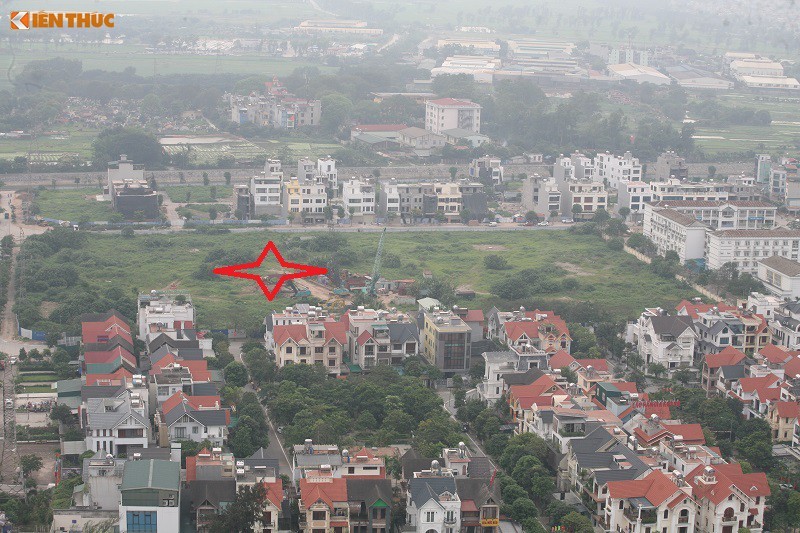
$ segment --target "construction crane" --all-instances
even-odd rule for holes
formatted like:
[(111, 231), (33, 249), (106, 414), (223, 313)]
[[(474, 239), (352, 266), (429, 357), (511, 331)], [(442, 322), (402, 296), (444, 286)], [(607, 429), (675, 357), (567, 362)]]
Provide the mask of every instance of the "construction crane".
[(373, 297), (376, 293), (376, 285), (380, 274), (380, 270), (385, 233), (387, 228), (385, 226), (380, 237), (372, 271), (372, 276), (369, 285), (364, 287), (364, 292)]

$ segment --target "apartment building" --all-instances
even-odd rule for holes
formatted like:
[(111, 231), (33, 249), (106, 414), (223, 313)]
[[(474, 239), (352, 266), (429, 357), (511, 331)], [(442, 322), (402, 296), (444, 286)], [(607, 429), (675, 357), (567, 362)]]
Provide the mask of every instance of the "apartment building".
[(635, 221), (643, 219), (644, 214), (645, 204), (652, 200), (650, 184), (640, 181), (624, 181), (619, 184), (618, 193), (617, 211), (622, 208), (628, 208), (630, 211), (630, 219)]
[(553, 171), (553, 178), (559, 183), (569, 179), (580, 180), (596, 180), (597, 174), (596, 162), (578, 151), (568, 156), (560, 155), (555, 161)]
[(330, 156), (317, 159), (316, 170), (316, 175), (323, 177), (326, 182), (328, 189), (332, 190), (334, 194), (338, 194), (338, 171), (336, 168), (336, 160)]
[(800, 249), (800, 231), (787, 229), (759, 229), (755, 230), (725, 230), (706, 233), (706, 268), (713, 270), (717, 270), (727, 263), (734, 263), (740, 272), (757, 275), (759, 261), (772, 256), (781, 256), (797, 262)]
[(119, 529), (120, 533), (180, 531), (180, 463), (166, 460), (148, 459), (128, 461), (125, 464), (120, 492), (119, 513)]
[(375, 184), (370, 180), (364, 180), (356, 178), (352, 178), (343, 184), (342, 201), (346, 214), (352, 218), (364, 223), (373, 221), (376, 213), (376, 201)]
[[(561, 192), (561, 212), (564, 214), (570, 214), (577, 218), (590, 219), (597, 210), (601, 208), (606, 209), (608, 205), (608, 194), (603, 183), (585, 180), (580, 181), (574, 180), (568, 180), (560, 183), (559, 188)], [(580, 206), (578, 209), (574, 206)]]
[(720, 230), (743, 230), (771, 228), (775, 226), (777, 210), (775, 206), (765, 202), (753, 201), (719, 201), (679, 200), (677, 201), (664, 201), (651, 203), (653, 208), (667, 208), (689, 216), (703, 223), (713, 231)]
[(284, 185), (284, 205), (290, 218), (301, 223), (325, 223), (325, 209), (328, 204), (325, 179), (316, 175), (313, 179), (301, 179), (297, 177), (291, 177)]
[(111, 201), (112, 208), (130, 219), (140, 213), (147, 219), (153, 219), (159, 216), (158, 193), (152, 189), (144, 178), (144, 165), (135, 164), (124, 154), (120, 154), (120, 160), (108, 163), (107, 180), (107, 196)]
[[(761, 201), (763, 197), (763, 190), (756, 182), (755, 177), (743, 174), (738, 176), (732, 175), (727, 177), (725, 182), (732, 186), (729, 196), (729, 200), (750, 201)], [(789, 196), (791, 193), (791, 179), (787, 185), (787, 206)]]
[(388, 216), (393, 216), (400, 215), (401, 211), (401, 197), (398, 185), (393, 179), (391, 182), (383, 185), (380, 200), (381, 204), (379, 209)]
[[(658, 156), (652, 172), (651, 181), (662, 182), (672, 179), (680, 181), (688, 180), (689, 176), (689, 171), (685, 159), (677, 154), (673, 151), (667, 151)], [(650, 171), (647, 176), (650, 177)]]
[(471, 178), (479, 181), (496, 185), (503, 183), (504, 179), (504, 169), (499, 158), (488, 156), (486, 156), (472, 160), (469, 166), (468, 173)]
[(757, 278), (762, 281), (769, 292), (781, 298), (790, 299), (794, 300), (800, 298), (800, 263), (782, 256), (773, 256), (762, 260), (758, 264)]
[(323, 365), (329, 375), (336, 376), (340, 375), (344, 348), (347, 344), (346, 332), (347, 328), (345, 322), (322, 321), (314, 320), (302, 324), (282, 325), (274, 326), (272, 334), (276, 357), (278, 368), (291, 364)]
[(437, 206), (436, 194), (433, 183), (397, 183), (397, 191), (400, 197), (400, 213), (402, 217), (406, 218), (417, 215), (420, 216), (435, 214)]
[(637, 182), (642, 181), (642, 166), (637, 158), (633, 157), (631, 152), (626, 152), (621, 157), (607, 152), (605, 153), (598, 153), (595, 162), (597, 169), (596, 179), (605, 183), (611, 188), (618, 189), (621, 182), (635, 181)]
[(668, 202), (688, 200), (709, 201), (727, 201), (733, 190), (733, 185), (728, 183), (716, 182), (694, 182), (682, 181), (675, 179), (670, 179), (663, 182), (651, 182), (652, 202)]
[(704, 255), (707, 229), (705, 225), (690, 216), (668, 208), (655, 207), (647, 203), (644, 211), (643, 234), (652, 240), (656, 247), (658, 255), (664, 255), (671, 250), (676, 252), (682, 264), (689, 260), (702, 259)]
[(450, 98), (439, 99), (426, 101), (426, 108), (425, 129), (441, 136), (446, 130), (460, 129), (475, 133), (480, 133), (481, 113), (481, 106), (469, 100)]
[(471, 342), (472, 330), (470, 326), (456, 314), (451, 311), (442, 311), (436, 308), (422, 312), (422, 319), (423, 327), (421, 332), (422, 354), (429, 363), (436, 366), (448, 377), (458, 374), (464, 374), (469, 370), (471, 354)]
[(281, 167), (281, 161), (276, 159), (268, 159), (265, 163), (265, 169), (257, 176), (251, 178), (249, 187), (250, 199), (250, 215), (257, 218), (264, 215), (277, 216), (285, 215), (285, 207), (282, 202), (283, 196), (283, 183), (284, 177)]
[(523, 182), (522, 193), (522, 204), (525, 209), (549, 217), (554, 211), (557, 217), (561, 212), (562, 194), (554, 178), (542, 177), (535, 175), (528, 178)]

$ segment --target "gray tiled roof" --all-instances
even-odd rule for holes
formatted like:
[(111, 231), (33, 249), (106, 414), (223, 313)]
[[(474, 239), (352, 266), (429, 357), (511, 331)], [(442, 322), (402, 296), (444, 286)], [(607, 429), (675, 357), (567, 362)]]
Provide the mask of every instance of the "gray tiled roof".
[(87, 415), (87, 420), (88, 426), (92, 429), (112, 429), (129, 418), (136, 420), (139, 424), (149, 428), (149, 422), (137, 412), (131, 409), (130, 398), (126, 393), (118, 398), (92, 398), (88, 400)]
[(416, 325), (412, 323), (389, 323), (388, 325), (389, 335), (392, 342), (403, 343), (409, 340), (413, 340), (419, 342), (418, 330)]
[(496, 502), (500, 503), (500, 497), (495, 490), (497, 486), (496, 484), (489, 488), (489, 479), (460, 478), (456, 478), (456, 483), (457, 493), (461, 501), (468, 500), (472, 500), (479, 509), (490, 499)]
[(691, 317), (682, 315), (675, 315), (671, 316), (656, 316), (649, 318), (655, 333), (661, 335), (665, 334), (677, 337), (684, 333), (686, 329), (694, 330)]
[(348, 502), (363, 502), (369, 507), (379, 500), (383, 500), (387, 505), (391, 506), (392, 500), (392, 492), (391, 481), (387, 479), (352, 479), (348, 478), (346, 481)]
[(165, 421), (168, 426), (171, 426), (186, 414), (196, 421), (196, 422), (205, 426), (223, 426), (227, 425), (226, 420), (226, 411), (221, 409), (217, 410), (195, 410), (182, 403), (177, 406), (165, 414)]
[(409, 480), (408, 489), (411, 496), (411, 500), (418, 508), (434, 497), (438, 500), (438, 496), (445, 492), (449, 492), (452, 494), (457, 494), (455, 480), (451, 477), (433, 477), (429, 478), (413, 478)]
[(188, 500), (192, 508), (196, 508), (206, 503), (219, 510), (221, 504), (229, 503), (233, 502), (236, 496), (236, 480), (232, 478), (227, 479), (203, 480), (192, 481), (184, 492), (183, 496)]

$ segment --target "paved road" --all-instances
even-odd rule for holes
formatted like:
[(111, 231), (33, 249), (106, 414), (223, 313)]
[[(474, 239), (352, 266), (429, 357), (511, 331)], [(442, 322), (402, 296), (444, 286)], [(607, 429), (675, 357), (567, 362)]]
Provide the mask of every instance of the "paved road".
[[(286, 450), (282, 447), (282, 442), (269, 416), (267, 408), (263, 407), (264, 412), (269, 426), (269, 445), (267, 449), (268, 457), (278, 459), (279, 463), (279, 473), (292, 477), (290, 462)], [(241, 348), (245, 341), (230, 341), (230, 350), (235, 360), (243, 364), (241, 356)], [(252, 386), (249, 384), (243, 388), (247, 391), (255, 392)]]
[[(445, 388), (446, 389), (437, 389), (437, 393), (443, 400), (445, 409), (447, 410), (453, 420), (455, 420), (460, 424), (462, 423), (456, 419), (455, 415), (454, 402), (450, 390)], [(490, 456), (473, 437), (471, 434), (467, 433), (466, 434), (474, 450), (487, 457), (487, 458), (494, 471), (497, 467)]]

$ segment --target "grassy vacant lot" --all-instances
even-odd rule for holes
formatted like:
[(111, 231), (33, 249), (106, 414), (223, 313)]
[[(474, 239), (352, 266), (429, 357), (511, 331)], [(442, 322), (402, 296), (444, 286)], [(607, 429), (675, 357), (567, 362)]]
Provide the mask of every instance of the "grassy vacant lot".
[[(232, 187), (228, 186), (178, 186), (166, 187), (164, 190), (173, 202), (187, 202), (187, 193), (190, 193), (189, 201), (192, 203), (209, 203), (214, 202), (219, 199), (228, 198), (232, 196)], [(215, 187), (216, 191), (216, 198), (212, 198), (211, 187)]]
[(722, 105), (733, 107), (745, 107), (757, 110), (768, 110), (773, 122), (768, 126), (740, 126), (736, 125), (725, 128), (708, 128), (698, 127), (696, 135), (700, 137), (696, 141), (697, 146), (709, 154), (720, 152), (736, 152), (746, 150), (765, 150), (772, 153), (781, 147), (794, 147), (796, 143), (800, 143), (800, 122), (797, 118), (800, 114), (800, 99), (787, 97), (773, 97), (739, 93), (727, 93), (718, 97), (718, 102)]
[[(120, 46), (108, 45), (100, 47), (76, 44), (45, 48), (40, 44), (32, 43), (24, 48), (15, 47), (12, 55), (5, 44), (0, 47), (0, 70), (4, 73), (11, 69), (9, 73), (12, 79), (28, 62), (58, 57), (81, 60), (83, 70), (99, 69), (109, 71), (121, 71), (129, 67), (135, 68), (137, 73), (143, 76), (182, 74), (205, 74), (203, 73), (278, 76), (290, 74), (294, 69), (307, 66), (317, 66), (323, 71), (331, 70), (323, 65), (302, 60), (277, 58), (254, 54), (232, 55), (220, 55), (158, 54), (146, 54), (144, 46)], [(0, 81), (0, 89), (6, 89), (11, 86), (5, 74)]]
[(99, 202), (94, 199), (96, 195), (101, 193), (99, 189), (79, 189), (75, 190), (63, 190), (55, 191), (49, 190), (39, 191), (37, 201), (40, 211), (40, 216), (75, 222), (84, 221), (107, 221), (113, 213), (110, 202)]
[[(645, 306), (673, 307), (681, 298), (694, 296), (693, 292), (672, 281), (656, 277), (644, 265), (625, 253), (611, 251), (598, 237), (573, 235), (562, 231), (498, 231), (467, 233), (442, 233), (434, 232), (388, 233), (385, 240), (384, 262), (395, 266), (382, 269), (388, 278), (421, 278), (423, 270), (430, 270), (434, 275), (473, 289), (478, 293), (477, 299), (459, 304), (487, 309), (493, 305), (507, 306), (524, 304), (530, 308), (556, 300), (592, 303), (615, 321), (636, 317)], [(83, 284), (102, 290), (113, 284), (125, 293), (170, 287), (189, 290), (198, 308), (198, 321), (201, 326), (214, 328), (255, 323), (271, 310), (292, 304), (287, 298), (268, 302), (252, 282), (202, 275), (203, 268), (254, 260), (268, 240), (275, 240), (286, 260), (326, 265), (331, 252), (322, 253), (304, 243), (310, 239), (329, 239), (326, 233), (294, 235), (266, 231), (212, 235), (189, 233), (167, 235), (147, 235), (121, 240), (119, 235), (89, 234), (87, 243), (75, 254), (75, 266)], [(523, 302), (504, 302), (488, 293), (492, 285), (517, 269), (554, 265), (578, 281), (577, 287), (567, 292), (550, 294)], [(346, 259), (351, 272), (370, 272), (379, 234), (346, 234)], [(504, 271), (490, 271), (484, 268), (483, 258), (495, 253), (506, 258), (513, 269)], [(63, 294), (37, 294), (29, 292), (28, 296), (34, 302), (44, 299), (64, 299)], [(218, 252), (222, 259), (207, 264), (209, 252)], [(56, 255), (44, 261), (57, 266)]]

